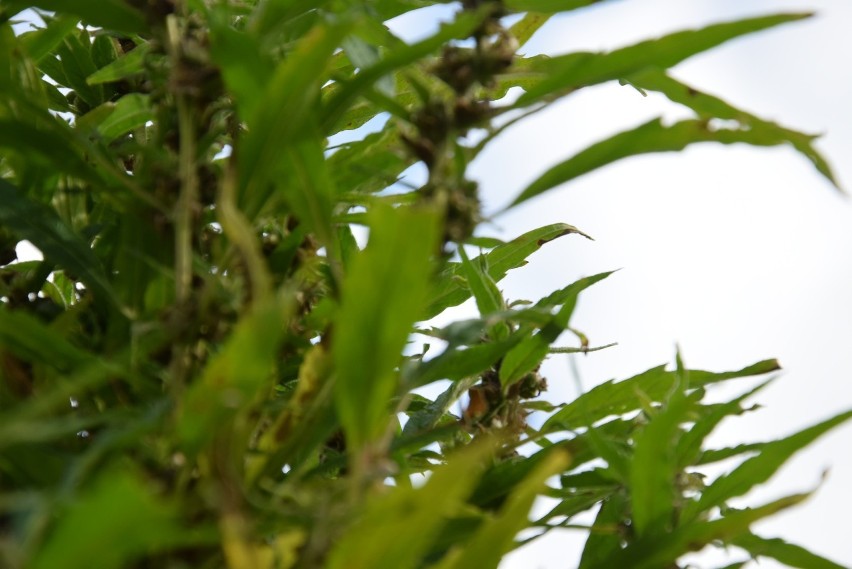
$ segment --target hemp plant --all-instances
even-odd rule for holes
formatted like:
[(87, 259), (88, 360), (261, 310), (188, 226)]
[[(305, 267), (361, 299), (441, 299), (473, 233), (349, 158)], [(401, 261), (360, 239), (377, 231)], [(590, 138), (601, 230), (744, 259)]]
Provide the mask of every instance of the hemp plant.
[[(755, 116), (673, 79), (667, 68), (736, 37), (807, 18), (808, 14), (769, 15), (675, 33), (608, 52), (524, 57), (517, 52), (549, 19), (595, 2), (578, 0), (464, 0), (434, 34), (411, 44), (399, 39), (384, 22), (438, 3), (431, 0), (36, 0), (2, 0), (0, 12), (0, 566), (18, 568), (479, 568), (496, 567), (506, 553), (596, 511), (579, 564), (582, 569), (675, 567), (688, 551), (725, 547), (801, 567), (840, 567), (803, 548), (752, 533), (751, 524), (806, 499), (803, 493), (741, 510), (728, 504), (768, 478), (794, 453), (851, 416), (848, 412), (782, 439), (709, 449), (703, 441), (722, 420), (742, 414), (766, 380), (726, 403), (707, 403), (704, 395), (718, 384), (775, 372), (774, 359), (722, 373), (659, 366), (622, 381), (607, 381), (571, 401), (548, 401), (540, 367), (566, 330), (580, 339), (573, 352), (593, 351), (570, 322), (579, 294), (610, 273), (586, 277), (537, 300), (507, 303), (497, 283), (539, 249), (581, 231), (565, 223), (539, 227), (505, 241), (483, 234), (479, 189), (467, 168), (508, 126), (583, 88), (614, 80), (663, 95), (695, 115), (670, 125), (657, 119), (604, 140), (554, 166), (525, 188), (517, 188), (512, 207), (628, 155), (677, 150), (702, 142), (791, 145), (831, 180), (831, 170), (812, 145), (813, 137)], [(435, 327), (432, 318), (473, 298), (480, 316)], [(726, 459), (740, 459), (724, 475), (707, 480), (701, 468)], [(43, 259), (17, 260), (22, 240), (37, 246)], [(428, 173), (423, 184), (411, 184), (405, 172), (419, 163)], [(528, 518), (538, 496), (555, 504), (547, 514)], [(417, 331), (438, 348), (427, 349), (411, 341)]]

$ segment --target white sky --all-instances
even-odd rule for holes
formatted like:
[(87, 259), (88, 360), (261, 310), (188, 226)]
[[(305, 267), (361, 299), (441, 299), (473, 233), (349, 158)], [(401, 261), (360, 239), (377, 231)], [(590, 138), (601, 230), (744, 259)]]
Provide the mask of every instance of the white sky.
[[(794, 150), (703, 145), (679, 154), (648, 155), (623, 161), (531, 201), (496, 222), (508, 237), (551, 222), (570, 222), (595, 237), (595, 242), (571, 236), (548, 245), (528, 266), (510, 274), (501, 286), (509, 297), (535, 299), (579, 277), (615, 268), (624, 269), (584, 293), (572, 323), (599, 345), (618, 341), (618, 347), (577, 358), (585, 388), (610, 378), (624, 378), (672, 359), (677, 342), (689, 367), (717, 370), (737, 369), (763, 359), (777, 356), (786, 372), (754, 400), (765, 407), (759, 412), (726, 422), (711, 442), (718, 445), (780, 437), (852, 407), (852, 262), (852, 201), (839, 196)], [(807, 132), (826, 133), (818, 144), (846, 188), (852, 191), (852, 76), (850, 72), (852, 4), (842, 1), (717, 1), (636, 0), (606, 3), (551, 20), (524, 50), (528, 54), (610, 49), (677, 30), (740, 17), (783, 11), (818, 11), (818, 17), (749, 36), (696, 57), (675, 68), (674, 76), (758, 115)], [(475, 163), (472, 174), (481, 181), (489, 212), (500, 208), (551, 165), (595, 141), (656, 116), (681, 117), (684, 111), (656, 97), (644, 98), (630, 88), (613, 84), (584, 90), (512, 129)], [(843, 565), (852, 566), (849, 513), (852, 509), (852, 455), (848, 449), (852, 425), (846, 425), (798, 456), (766, 486), (750, 494), (742, 504), (756, 505), (784, 495), (814, 488), (827, 467), (830, 475), (810, 502), (755, 527), (757, 534), (803, 544)], [(503, 569), (575, 567), (585, 536), (564, 530), (507, 557)], [(554, 356), (546, 368), (552, 400), (569, 400), (576, 395), (567, 358)], [(398, 30), (422, 30), (422, 20), (401, 19)], [(724, 564), (724, 557), (703, 555), (697, 563), (703, 567)], [(763, 560), (760, 567), (780, 566)]]

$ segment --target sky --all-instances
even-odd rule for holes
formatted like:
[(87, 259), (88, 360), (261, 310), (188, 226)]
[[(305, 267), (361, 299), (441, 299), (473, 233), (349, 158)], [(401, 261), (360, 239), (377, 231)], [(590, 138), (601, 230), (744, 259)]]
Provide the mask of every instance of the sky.
[[(713, 446), (779, 438), (852, 407), (852, 202), (828, 184), (805, 159), (786, 147), (767, 149), (703, 144), (679, 153), (648, 155), (625, 160), (555, 189), (494, 220), (488, 233), (510, 237), (548, 223), (567, 222), (594, 236), (595, 242), (568, 236), (548, 245), (525, 267), (510, 274), (500, 285), (509, 299), (536, 299), (580, 277), (617, 268), (622, 270), (583, 293), (572, 321), (596, 345), (618, 342), (616, 347), (583, 356), (555, 356), (545, 366), (552, 401), (568, 401), (578, 394), (568, 358), (574, 357), (585, 390), (607, 379), (628, 377), (656, 365), (673, 361), (677, 344), (688, 367), (718, 371), (737, 369), (763, 359), (777, 357), (785, 371), (751, 402), (762, 405), (761, 411), (725, 422), (709, 442)], [(552, 19), (522, 51), (529, 54), (611, 49), (674, 31), (745, 17), (785, 11), (816, 11), (815, 17), (736, 40), (676, 66), (673, 76), (755, 114), (806, 132), (823, 134), (816, 146), (830, 160), (843, 187), (852, 192), (852, 76), (850, 72), (852, 4), (842, 1), (623, 0), (607, 2)], [(660, 115), (669, 120), (690, 116), (688, 112), (655, 96), (644, 97), (629, 87), (611, 84), (582, 90), (506, 132), (473, 165), (472, 176), (480, 181), (487, 212), (496, 212), (549, 167), (594, 142)], [(758, 505), (787, 494), (820, 488), (807, 503), (754, 527), (757, 534), (803, 544), (841, 564), (852, 567), (848, 514), (852, 509), (851, 424), (839, 428), (796, 457), (768, 483), (733, 505)], [(575, 567), (585, 535), (568, 530), (553, 533), (507, 557), (501, 569)], [(425, 34), (424, 15), (393, 21), (393, 29), (403, 34)], [(706, 554), (691, 559), (701, 567), (724, 566), (726, 557)], [(710, 394), (720, 400), (745, 390), (751, 382)], [(781, 566), (764, 560), (760, 567)]]

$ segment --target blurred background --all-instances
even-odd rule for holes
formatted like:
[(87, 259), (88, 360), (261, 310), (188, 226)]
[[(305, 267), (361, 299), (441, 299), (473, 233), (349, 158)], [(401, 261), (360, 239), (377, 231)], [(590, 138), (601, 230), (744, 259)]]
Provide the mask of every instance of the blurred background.
[[(571, 400), (578, 393), (571, 357), (584, 389), (611, 378), (621, 379), (674, 359), (676, 343), (689, 367), (718, 371), (737, 369), (766, 358), (777, 357), (785, 371), (752, 401), (763, 409), (724, 423), (709, 443), (713, 446), (778, 438), (852, 407), (852, 202), (821, 177), (805, 159), (786, 146), (768, 149), (702, 144), (681, 153), (646, 155), (621, 161), (532, 200), (493, 221), (488, 233), (509, 238), (554, 221), (571, 223), (596, 238), (566, 237), (544, 247), (524, 269), (510, 273), (501, 285), (508, 299), (536, 299), (580, 277), (620, 267), (621, 271), (583, 293), (572, 322), (595, 346), (617, 341), (619, 346), (582, 356), (553, 356), (544, 368), (553, 401)], [(673, 70), (676, 78), (755, 114), (805, 132), (824, 133), (818, 144), (846, 191), (852, 191), (852, 4), (839, 0), (810, 1), (628, 0), (602, 3), (550, 21), (522, 51), (528, 54), (612, 49), (671, 32), (726, 20), (785, 11), (816, 11), (814, 18), (741, 38), (686, 61)], [(547, 168), (594, 142), (658, 116), (674, 120), (690, 113), (654, 95), (644, 97), (630, 87), (609, 84), (583, 90), (507, 131), (475, 164), (472, 173), (481, 182), (487, 212), (497, 212)], [(757, 505), (786, 494), (820, 488), (807, 503), (754, 527), (757, 534), (803, 544), (845, 566), (852, 566), (852, 451), (852, 425), (845, 425), (795, 457), (771, 482), (734, 505)], [(575, 567), (585, 538), (581, 531), (556, 531), (509, 556), (504, 569)], [(394, 30), (409, 39), (428, 34), (423, 15), (392, 21)], [(691, 560), (699, 567), (724, 566), (725, 556), (704, 554)], [(746, 390), (742, 382), (710, 393), (719, 399)], [(561, 345), (577, 342), (566, 335)], [(763, 559), (761, 567), (779, 566)]]

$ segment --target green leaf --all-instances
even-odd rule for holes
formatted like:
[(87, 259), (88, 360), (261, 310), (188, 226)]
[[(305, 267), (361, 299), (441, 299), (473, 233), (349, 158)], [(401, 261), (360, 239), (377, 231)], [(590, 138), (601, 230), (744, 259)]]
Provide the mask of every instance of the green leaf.
[(745, 143), (756, 146), (775, 146), (788, 143), (781, 133), (768, 129), (755, 129), (743, 128), (735, 129), (723, 128), (715, 129), (705, 120), (685, 120), (666, 127), (658, 118), (625, 132), (620, 133), (589, 147), (567, 160), (553, 167), (529, 185), (512, 203), (510, 208), (546, 191), (598, 168), (627, 157), (647, 153), (679, 151), (691, 144), (703, 142), (715, 142), (724, 144)]
[[(622, 414), (642, 407), (636, 395), (639, 391), (653, 401), (659, 401), (671, 390), (675, 380), (675, 373), (665, 370), (665, 366), (658, 366), (631, 378), (620, 382), (609, 380), (597, 386), (564, 407), (547, 420), (542, 428), (543, 431), (560, 430), (570, 430), (594, 423), (608, 416)], [(716, 373), (690, 369), (690, 388), (698, 388), (716, 382), (768, 373), (779, 368), (776, 360), (766, 360), (737, 371), (720, 373)]]
[(683, 513), (683, 520), (691, 520), (697, 518), (700, 513), (725, 503), (728, 499), (743, 495), (755, 486), (766, 481), (794, 454), (833, 428), (852, 418), (852, 411), (847, 411), (788, 437), (764, 444), (759, 454), (745, 461), (730, 473), (721, 476), (703, 490), (699, 499), (688, 503)]
[(696, 404), (702, 394), (697, 392), (688, 397), (680, 389), (663, 409), (650, 417), (648, 424), (635, 435), (633, 456), (630, 465), (629, 479), (632, 519), (637, 535), (663, 535), (671, 531), (674, 522), (675, 504), (678, 498), (676, 482), (679, 471), (676, 452), (681, 423), (686, 422), (688, 414)]
[(177, 433), (185, 448), (191, 452), (197, 452), (212, 440), (216, 434), (230, 425), (232, 417), (249, 406), (264, 386), (271, 387), (277, 360), (277, 352), (290, 309), (284, 300), (276, 298), (255, 305), (238, 323), (222, 349), (209, 361), (200, 377), (189, 389), (184, 397), (178, 420)]
[(343, 115), (354, 103), (357, 98), (383, 77), (396, 70), (419, 60), (434, 52), (450, 40), (466, 38), (479, 26), (485, 14), (484, 9), (474, 13), (468, 12), (459, 14), (454, 22), (442, 25), (438, 33), (420, 42), (393, 50), (376, 64), (363, 69), (352, 79), (342, 84), (325, 106), (321, 123), (322, 131), (326, 133), (335, 132)]
[(764, 120), (732, 106), (719, 98), (699, 91), (672, 78), (660, 69), (648, 68), (628, 78), (630, 84), (640, 89), (658, 91), (674, 102), (684, 105), (696, 112), (700, 117), (706, 119), (715, 118), (737, 121), (752, 130), (756, 130), (762, 133), (766, 140), (783, 139), (812, 162), (816, 169), (826, 177), (835, 187), (839, 188), (838, 182), (834, 176), (828, 163), (814, 147), (812, 142), (818, 137), (783, 127), (773, 122)]
[(211, 57), (220, 68), (227, 88), (233, 95), (242, 118), (247, 119), (254, 116), (257, 111), (270, 79), (275, 71), (273, 63), (262, 51), (258, 39), (243, 31), (239, 31), (230, 25), (226, 9), (220, 6), (219, 9), (212, 10), (210, 19), (211, 33)]
[(143, 14), (122, 0), (75, 0), (71, 2), (64, 0), (39, 0), (33, 1), (9, 0), (5, 3), (11, 10), (19, 10), (35, 7), (61, 14), (70, 14), (78, 17), (91, 26), (104, 28), (127, 33), (146, 33), (147, 28)]
[(570, 459), (566, 452), (549, 452), (539, 464), (515, 486), (508, 498), (495, 517), (484, 521), (471, 539), (451, 550), (441, 562), (435, 565), (435, 569), (467, 569), (473, 567), (484, 569), (497, 568), (504, 554), (513, 548), (513, 541), (518, 532), (528, 525), (528, 515), (534, 501), (541, 492), (547, 478), (569, 466)]
[(348, 144), (338, 150), (326, 161), (336, 188), (348, 192), (342, 198), (345, 202), (355, 198), (348, 194), (367, 194), (384, 190), (397, 181), (404, 170), (415, 161), (411, 154), (403, 150), (396, 122), (390, 120), (380, 132), (370, 134), (362, 140)]
[(532, 11), (528, 11), (523, 18), (511, 26), (510, 31), (511, 35), (517, 39), (519, 47), (525, 45), (532, 37), (550, 18), (550, 14), (544, 14)]
[(133, 76), (143, 72), (145, 59), (150, 50), (150, 44), (143, 43), (95, 72), (87, 77), (86, 80), (89, 85), (94, 85), (122, 80)]
[(510, 10), (520, 12), (538, 12), (547, 14), (560, 13), (566, 12), (599, 3), (603, 0), (506, 0), (505, 4)]
[(123, 135), (143, 126), (154, 118), (149, 95), (131, 93), (124, 96), (114, 103), (107, 103), (114, 106), (114, 111), (99, 124), (98, 129), (105, 142), (111, 142)]
[(717, 406), (709, 413), (696, 420), (690, 429), (682, 436), (677, 445), (678, 466), (684, 468), (695, 463), (702, 454), (702, 446), (704, 441), (721, 421), (727, 417), (743, 413), (742, 402), (768, 385), (773, 379), (766, 381), (731, 401)]
[(87, 82), (87, 78), (99, 69), (93, 59), (91, 45), (88, 32), (82, 31), (67, 35), (56, 51), (61, 61), (62, 70), (66, 81), (64, 86), (72, 88), (75, 93), (92, 109), (106, 101), (104, 87), (100, 85), (91, 85)]
[(669, 68), (686, 59), (742, 35), (810, 17), (810, 12), (766, 16), (712, 25), (699, 30), (677, 32), (658, 39), (644, 41), (637, 44), (607, 53), (573, 53), (540, 61), (539, 71), (543, 73), (543, 78), (537, 84), (530, 86), (518, 100), (516, 106), (526, 106), (545, 98), (567, 93), (578, 88), (622, 78), (647, 67)]
[(255, 109), (250, 116), (243, 117), (250, 127), (240, 142), (240, 204), (251, 221), (260, 211), (272, 193), (272, 183), (277, 181), (293, 208), (299, 207), (297, 213), (303, 222), (310, 223), (326, 245), (331, 244), (330, 201), (332, 193), (315, 124), (315, 104), (324, 76), (324, 70), (345, 29), (340, 26), (324, 26), (316, 26), (277, 68), (256, 105), (248, 107)]
[(46, 27), (38, 30), (21, 35), (20, 38), (30, 58), (37, 63), (52, 52), (58, 45), (62, 43), (66, 36), (77, 29), (78, 18), (65, 16), (48, 21)]
[(349, 443), (354, 448), (360, 448), (370, 440), (384, 432), (388, 418), (388, 404), (398, 387), (396, 367), (400, 363), (402, 351), (415, 322), (421, 318), (430, 287), (433, 254), (437, 251), (438, 221), (436, 213), (431, 210), (380, 206), (370, 211), (371, 233), (369, 244), (352, 262), (352, 268), (343, 283), (341, 304), (334, 326), (333, 356), (337, 372), (335, 388), (335, 403)]
[(728, 543), (744, 549), (755, 558), (764, 557), (775, 559), (786, 566), (807, 569), (844, 569), (841, 565), (813, 553), (799, 546), (787, 542), (779, 538), (764, 538), (751, 533), (746, 533), (731, 539)]
[(70, 343), (60, 334), (34, 317), (24, 312), (18, 311), (11, 311), (4, 308), (0, 310), (0, 345), (24, 360), (35, 363), (43, 362), (60, 370), (68, 370), (90, 360), (90, 356)]
[[(559, 237), (573, 233), (577, 233), (585, 236), (581, 231), (571, 225), (559, 223), (542, 227), (531, 231), (503, 245), (497, 246), (490, 252), (483, 255), (484, 259), (478, 257), (470, 260), (474, 263), (482, 263), (488, 267), (488, 274), (494, 282), (499, 282), (509, 270), (520, 267), (526, 264), (526, 258), (547, 243)], [(460, 304), (470, 297), (470, 291), (456, 281), (453, 277), (462, 275), (462, 266), (458, 263), (449, 263), (447, 268), (442, 272), (439, 286), (427, 312), (427, 318), (434, 317), (447, 308)]]
[(665, 536), (646, 536), (611, 554), (601, 561), (590, 565), (586, 569), (609, 569), (615, 567), (629, 567), (633, 569), (657, 569), (668, 566), (673, 563), (681, 556), (689, 552), (701, 550), (704, 546), (716, 540), (725, 540), (743, 533), (756, 521), (803, 502), (811, 494), (800, 494), (783, 498), (762, 506), (750, 509), (728, 512), (723, 518), (710, 521), (700, 521), (684, 525)]
[(369, 502), (363, 515), (334, 545), (326, 565), (330, 569), (404, 569), (422, 566), (422, 558), (443, 526), (461, 509), (479, 478), (493, 450), (489, 444), (476, 444), (452, 455), (446, 465), (433, 470), (427, 483), (421, 488), (396, 487), (383, 496), (376, 496)]
[(562, 306), (547, 325), (543, 326), (537, 333), (524, 339), (520, 344), (508, 352), (502, 362), (499, 373), (501, 382), (504, 386), (509, 385), (517, 381), (540, 365), (549, 352), (550, 346), (568, 326), (580, 292), (613, 273), (607, 272), (578, 280), (563, 291)]
[[(135, 560), (177, 545), (186, 538), (178, 523), (174, 506), (157, 496), (158, 492), (151, 483), (132, 471), (112, 469), (101, 473), (94, 484), (62, 511), (58, 513), (54, 526), (44, 542), (37, 549), (34, 558), (28, 566), (34, 569), (54, 569), (58, 567), (69, 569), (86, 569), (92, 567), (92, 552), (97, 551), (97, 566), (104, 569), (127, 567)], [(110, 543), (105, 549), (103, 543)]]
[(96, 297), (117, 307), (121, 307), (121, 302), (115, 294), (107, 277), (89, 245), (70, 229), (51, 208), (29, 199), (16, 188), (4, 180), (0, 179), (0, 200), (4, 204), (0, 211), (0, 224), (9, 228), (21, 238), (29, 241), (39, 248), (46, 258), (79, 277), (94, 293)]
[(600, 565), (605, 560), (620, 551), (622, 538), (619, 534), (618, 529), (629, 516), (630, 502), (622, 491), (613, 494), (604, 500), (593, 524), (593, 530), (589, 534), (584, 545), (578, 569), (586, 569)]
[(425, 362), (421, 362), (414, 366), (406, 366), (405, 371), (406, 384), (413, 387), (422, 386), (443, 379), (454, 381), (478, 375), (494, 366), (506, 353), (510, 349), (518, 344), (524, 336), (518, 334), (514, 334), (503, 340), (453, 349), (448, 349), (439, 355)]

